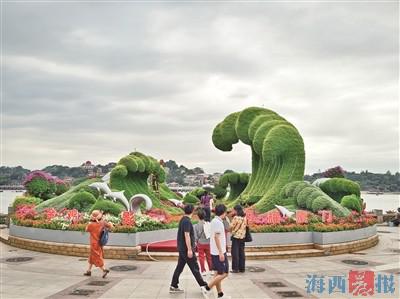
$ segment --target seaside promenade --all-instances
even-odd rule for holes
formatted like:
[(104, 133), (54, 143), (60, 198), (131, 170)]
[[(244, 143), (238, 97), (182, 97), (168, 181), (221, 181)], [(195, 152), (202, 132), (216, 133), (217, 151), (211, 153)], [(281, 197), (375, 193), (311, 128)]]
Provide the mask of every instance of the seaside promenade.
[[(74, 257), (54, 255), (24, 250), (16, 248), (0, 243), (1, 255), (1, 281), (0, 298), (76, 298), (174, 298), (178, 299), (189, 298), (193, 299), (202, 298), (200, 290), (187, 267), (182, 275), (180, 285), (186, 292), (178, 295), (168, 293), (169, 284), (176, 262), (149, 262), (130, 260), (107, 260), (107, 265), (112, 271), (106, 279), (100, 278), (100, 271), (93, 271), (93, 276), (89, 278), (82, 276), (87, 266), (86, 259)], [(224, 284), (224, 292), (232, 298), (254, 299), (271, 298), (366, 298), (361, 296), (355, 297), (351, 296), (347, 287), (344, 293), (337, 290), (329, 295), (329, 278), (340, 276), (348, 276), (350, 270), (365, 271), (373, 271), (376, 278), (379, 274), (389, 277), (393, 274), (395, 289), (394, 293), (384, 293), (383, 286), (379, 293), (376, 286), (374, 295), (367, 298), (399, 298), (399, 275), (400, 271), (399, 260), (400, 245), (399, 228), (378, 226), (380, 241), (378, 245), (370, 249), (350, 254), (310, 258), (271, 260), (258, 260), (248, 261), (246, 274), (231, 274)], [(318, 294), (318, 282), (314, 285), (308, 284), (306, 279), (313, 276), (324, 281), (322, 292)], [(2, 238), (7, 238), (7, 229), (1, 229)], [(307, 284), (312, 292), (307, 293)]]

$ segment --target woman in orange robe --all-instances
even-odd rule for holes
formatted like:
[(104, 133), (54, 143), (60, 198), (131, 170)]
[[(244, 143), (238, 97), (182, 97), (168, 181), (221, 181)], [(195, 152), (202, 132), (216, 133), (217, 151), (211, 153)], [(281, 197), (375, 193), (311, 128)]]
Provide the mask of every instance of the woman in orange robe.
[(103, 272), (103, 278), (105, 278), (109, 272), (109, 270), (105, 268), (103, 256), (104, 257), (103, 248), (100, 244), (101, 233), (104, 227), (109, 229), (112, 228), (112, 224), (102, 220), (103, 215), (101, 211), (95, 209), (91, 214), (90, 218), (90, 222), (86, 228), (86, 232), (90, 232), (90, 255), (88, 259), (89, 266), (87, 271), (83, 274), (86, 276), (91, 276), (91, 270), (93, 265), (100, 268)]

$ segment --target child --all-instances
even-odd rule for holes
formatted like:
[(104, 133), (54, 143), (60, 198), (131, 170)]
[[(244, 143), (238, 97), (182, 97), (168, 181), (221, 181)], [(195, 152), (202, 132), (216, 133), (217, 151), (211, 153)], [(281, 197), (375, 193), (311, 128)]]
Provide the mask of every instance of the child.
[(194, 226), (195, 236), (199, 257), (200, 268), (203, 276), (207, 275), (206, 274), (205, 267), (205, 257), (207, 260), (207, 265), (210, 272), (212, 268), (211, 264), (210, 243), (210, 223), (205, 221), (204, 222), (205, 214), (204, 210), (200, 208), (197, 212), (197, 215), (200, 221)]
[(91, 214), (90, 218), (90, 222), (86, 228), (86, 232), (90, 232), (90, 255), (88, 259), (89, 266), (87, 271), (83, 274), (86, 276), (91, 276), (91, 270), (93, 265), (100, 268), (103, 272), (102, 278), (105, 278), (109, 272), (109, 270), (105, 268), (103, 256), (104, 257), (103, 248), (100, 244), (101, 233), (104, 228), (110, 229), (113, 225), (112, 224), (102, 220), (103, 216), (102, 212), (98, 210), (94, 210)]

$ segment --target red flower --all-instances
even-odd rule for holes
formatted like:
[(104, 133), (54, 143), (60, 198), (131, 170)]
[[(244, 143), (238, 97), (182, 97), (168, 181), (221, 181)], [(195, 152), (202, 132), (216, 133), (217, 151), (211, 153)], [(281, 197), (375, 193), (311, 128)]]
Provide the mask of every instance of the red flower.
[(135, 221), (134, 214), (133, 212), (123, 211), (121, 214), (121, 223), (123, 226), (127, 226), (132, 227), (135, 225)]

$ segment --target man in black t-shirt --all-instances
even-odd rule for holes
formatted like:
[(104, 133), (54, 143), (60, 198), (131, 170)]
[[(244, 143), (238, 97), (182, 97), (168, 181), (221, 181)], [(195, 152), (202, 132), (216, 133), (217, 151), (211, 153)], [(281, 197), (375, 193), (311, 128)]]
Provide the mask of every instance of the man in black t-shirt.
[(177, 248), (179, 253), (178, 262), (175, 270), (173, 276), (170, 288), (170, 293), (180, 293), (185, 292), (179, 288), (179, 277), (187, 263), (191, 271), (200, 287), (205, 287), (207, 284), (203, 279), (200, 273), (199, 268), (194, 250), (195, 246), (194, 231), (193, 226), (191, 222), (191, 216), (193, 212), (194, 208), (192, 204), (187, 204), (184, 208), (185, 214), (180, 221), (177, 236)]

